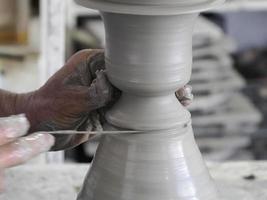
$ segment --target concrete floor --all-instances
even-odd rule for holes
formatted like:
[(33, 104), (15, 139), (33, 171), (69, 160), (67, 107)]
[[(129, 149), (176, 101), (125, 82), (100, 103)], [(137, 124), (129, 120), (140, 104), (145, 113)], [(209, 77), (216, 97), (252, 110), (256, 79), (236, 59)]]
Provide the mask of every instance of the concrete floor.
[[(82, 184), (83, 180), (89, 166), (83, 165), (38, 165), (36, 166), (22, 166), (9, 170), (6, 175), (6, 184), (7, 192), (0, 197), (1, 200), (49, 200), (75, 200), (77, 194)], [(267, 192), (266, 188), (267, 184), (267, 162), (234, 162), (236, 163), (212, 164), (208, 164), (212, 176), (215, 180), (220, 192), (222, 200), (263, 200), (267, 199)]]

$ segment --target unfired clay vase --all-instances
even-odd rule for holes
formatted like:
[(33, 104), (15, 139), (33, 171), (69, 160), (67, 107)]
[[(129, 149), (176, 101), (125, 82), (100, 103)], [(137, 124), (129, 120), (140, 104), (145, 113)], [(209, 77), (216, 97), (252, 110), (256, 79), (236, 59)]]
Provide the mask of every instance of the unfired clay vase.
[(161, 131), (155, 131), (152, 133), (135, 134), (129, 135), (128, 134), (115, 136), (107, 135), (102, 138), (101, 142), (91, 169), (85, 180), (84, 186), (78, 198), (80, 200), (217, 200), (217, 193), (212, 181), (203, 162), (199, 151), (195, 143), (191, 127), (190, 126), (182, 129), (177, 129)]
[(76, 0), (79, 4), (100, 10), (105, 24), (106, 34), (106, 47), (105, 51), (107, 74), (110, 81), (123, 92), (121, 98), (107, 114), (106, 118), (109, 124), (120, 128), (144, 131), (139, 134), (109, 135), (103, 136), (90, 171), (86, 179), (78, 200), (217, 200), (217, 193), (203, 161), (194, 139), (190, 121), (190, 114), (179, 102), (175, 96), (175, 91), (187, 84), (190, 78), (192, 61), (192, 31), (194, 23), (199, 11), (204, 10), (223, 1), (221, 0)]

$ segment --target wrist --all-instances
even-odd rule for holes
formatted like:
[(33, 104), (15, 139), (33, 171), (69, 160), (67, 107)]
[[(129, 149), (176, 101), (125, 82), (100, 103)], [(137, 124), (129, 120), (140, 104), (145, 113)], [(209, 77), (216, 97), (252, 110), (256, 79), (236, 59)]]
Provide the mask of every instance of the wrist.
[(0, 117), (6, 117), (11, 115), (15, 115), (16, 110), (15, 107), (17, 95), (18, 94), (14, 93), (8, 91), (2, 90), (0, 88)]

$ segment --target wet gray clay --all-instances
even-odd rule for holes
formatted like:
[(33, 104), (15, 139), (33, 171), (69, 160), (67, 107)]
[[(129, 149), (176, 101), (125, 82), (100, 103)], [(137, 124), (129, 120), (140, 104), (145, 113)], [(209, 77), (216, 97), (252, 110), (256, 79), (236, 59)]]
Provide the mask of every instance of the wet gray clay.
[(99, 0), (76, 0), (80, 5), (100, 10), (106, 28), (106, 47), (105, 51), (107, 72), (109, 80), (118, 88), (123, 91), (122, 96), (112, 109), (107, 113), (106, 118), (110, 125), (126, 129), (143, 130), (141, 134), (108, 135), (103, 136), (91, 168), (85, 180), (83, 188), (77, 200), (218, 200), (217, 193), (215, 188), (203, 161), (194, 139), (191, 124), (190, 114), (179, 102), (175, 96), (175, 91), (187, 84), (191, 76), (192, 56), (192, 32), (194, 24), (199, 12), (222, 2), (221, 0)]

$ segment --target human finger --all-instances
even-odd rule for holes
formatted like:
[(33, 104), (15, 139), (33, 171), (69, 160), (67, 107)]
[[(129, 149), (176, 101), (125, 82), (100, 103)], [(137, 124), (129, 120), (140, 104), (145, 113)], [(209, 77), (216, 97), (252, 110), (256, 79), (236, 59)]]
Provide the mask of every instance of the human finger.
[(28, 121), (25, 116), (26, 115), (16, 115), (18, 116), (13, 116), (4, 118), (0, 118), (0, 146), (9, 143), (26, 134), (30, 126)]
[(45, 134), (37, 133), (35, 134), (29, 135), (29, 136), (17, 139), (15, 142), (9, 143), (5, 145), (0, 147), (0, 169), (12, 167), (23, 163), (27, 161), (41, 153), (48, 151), (54, 144), (55, 140), (53, 136), (48, 134)]

